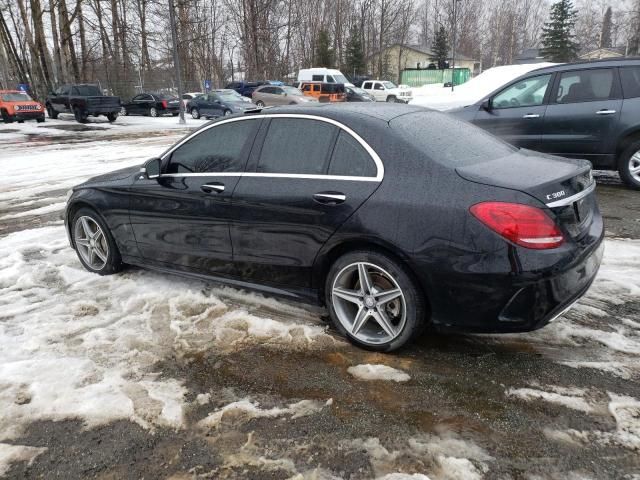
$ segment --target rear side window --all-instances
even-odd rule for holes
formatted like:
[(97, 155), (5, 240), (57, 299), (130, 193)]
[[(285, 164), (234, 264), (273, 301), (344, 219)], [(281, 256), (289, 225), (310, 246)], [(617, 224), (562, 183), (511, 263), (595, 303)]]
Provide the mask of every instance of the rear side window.
[(628, 67), (620, 68), (619, 70), (621, 78), (623, 91), (624, 93), (624, 98), (631, 98), (640, 97), (640, 66), (636, 66), (634, 67)]
[(371, 157), (362, 146), (349, 134), (341, 130), (334, 148), (328, 172), (329, 175), (371, 177), (376, 177), (377, 168)]
[(324, 75), (312, 75), (312, 81), (324, 81)]
[(166, 173), (209, 173), (232, 172), (243, 172), (245, 167), (246, 150), (253, 140), (257, 126), (259, 122), (254, 120), (244, 120), (230, 123), (210, 128), (195, 136), (179, 147), (172, 153)]
[(399, 116), (390, 122), (391, 127), (399, 137), (427, 156), (432, 160), (445, 165), (454, 167), (470, 165), (507, 156), (518, 150), (512, 146), (481, 129), (448, 115), (437, 112), (417, 112)]
[(326, 165), (336, 128), (328, 123), (308, 119), (286, 118), (274, 118), (271, 122), (263, 145), (258, 164), (258, 172), (271, 173), (298, 174), (324, 174), (326, 170)]
[(588, 70), (564, 72), (561, 75), (556, 98), (557, 103), (577, 103), (602, 100), (606, 100), (611, 97), (614, 85), (614, 73), (613, 69), (595, 69)]

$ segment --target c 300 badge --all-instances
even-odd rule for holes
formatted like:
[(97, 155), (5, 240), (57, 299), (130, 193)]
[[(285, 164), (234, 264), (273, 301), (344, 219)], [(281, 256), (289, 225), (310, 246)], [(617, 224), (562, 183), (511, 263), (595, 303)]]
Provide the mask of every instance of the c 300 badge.
[(564, 190), (562, 190), (560, 191), (551, 193), (551, 194), (546, 195), (547, 200), (555, 200), (563, 197), (567, 195), (566, 194)]

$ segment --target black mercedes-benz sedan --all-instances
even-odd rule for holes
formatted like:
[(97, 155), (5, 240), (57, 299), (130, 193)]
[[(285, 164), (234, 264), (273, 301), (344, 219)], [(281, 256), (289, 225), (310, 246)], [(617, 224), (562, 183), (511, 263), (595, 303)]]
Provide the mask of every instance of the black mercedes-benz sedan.
[(476, 127), (444, 114), (406, 105), (362, 103), (265, 109), (210, 122), (142, 166), (96, 177), (74, 188), (64, 215), (71, 243), (87, 270), (100, 274), (112, 274), (129, 264), (198, 277), (326, 306), (337, 329), (358, 346), (391, 352), (414, 338), (428, 325), (444, 330), (475, 332), (521, 332), (543, 327), (583, 295), (593, 281), (603, 256), (603, 225), (596, 201), (590, 163), (580, 160), (561, 159), (513, 147)]

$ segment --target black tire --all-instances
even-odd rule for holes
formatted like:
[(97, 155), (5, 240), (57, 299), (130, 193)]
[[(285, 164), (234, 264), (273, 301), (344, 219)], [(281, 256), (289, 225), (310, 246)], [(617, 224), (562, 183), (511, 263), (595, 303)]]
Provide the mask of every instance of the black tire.
[(223, 116), (228, 116), (232, 114), (232, 111), (227, 109), (223, 111)]
[(386, 102), (392, 103), (396, 103), (397, 102), (397, 98), (395, 96), (391, 95), (386, 98)]
[(632, 173), (631, 168), (636, 167), (640, 167), (640, 140), (636, 140), (627, 147), (618, 158), (618, 171), (621, 178), (629, 187), (636, 190), (640, 190), (640, 172)]
[(49, 105), (46, 107), (48, 116), (52, 119), (57, 119), (58, 117), (58, 112), (50, 105)]
[(154, 118), (158, 117), (159, 115), (158, 111), (155, 107), (151, 107), (149, 110), (148, 115)]
[(7, 111), (3, 109), (0, 113), (0, 115), (2, 118), (3, 122), (8, 124), (13, 122), (13, 119), (8, 115)]
[(110, 113), (109, 112), (106, 116), (109, 122), (111, 123), (115, 122), (118, 116), (118, 113), (114, 112)]
[(191, 112), (190, 112), (193, 119), (198, 119), (200, 118), (200, 114), (199, 110), (195, 107), (191, 109)]
[(120, 113), (121, 116), (128, 116), (128, 112), (126, 108), (127, 107), (121, 106)]
[(265, 105), (263, 101), (259, 100), (256, 102), (256, 106), (261, 108), (265, 107)]
[[(425, 329), (427, 317), (427, 308), (425, 299), (413, 276), (402, 263), (389, 255), (375, 250), (358, 250), (346, 254), (337, 259), (330, 268), (325, 281), (325, 300), (331, 318), (338, 331), (350, 341), (356, 345), (369, 350), (384, 352), (389, 352), (399, 349), (415, 339)], [(381, 268), (390, 275), (400, 288), (403, 294), (406, 308), (405, 324), (393, 339), (384, 343), (369, 343), (355, 337), (345, 327), (340, 320), (334, 308), (332, 290), (337, 276), (351, 265), (362, 262), (371, 264)]]
[(45, 118), (43, 116), (42, 118), (38, 118), (37, 121), (37, 123), (41, 123), (45, 122)]
[(88, 115), (87, 113), (82, 111), (79, 107), (75, 107), (73, 110), (74, 115), (75, 119), (78, 123), (86, 123), (87, 121)]
[(179, 115), (179, 113), (172, 113), (172, 116), (175, 117)]
[[(110, 231), (105, 223), (99, 215), (93, 209), (82, 207), (75, 213), (71, 222), (71, 234), (78, 257), (83, 266), (89, 271), (101, 275), (108, 275), (116, 273), (122, 270), (123, 265), (120, 253)], [(76, 244), (76, 223), (79, 222), (81, 217), (89, 217), (100, 226), (108, 245), (108, 255), (104, 266), (99, 269), (94, 268), (88, 264), (80, 253)]]

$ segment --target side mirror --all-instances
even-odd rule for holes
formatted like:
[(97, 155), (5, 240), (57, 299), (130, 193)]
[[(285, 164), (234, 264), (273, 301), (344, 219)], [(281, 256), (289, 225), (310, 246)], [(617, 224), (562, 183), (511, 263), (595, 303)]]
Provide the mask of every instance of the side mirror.
[(491, 99), (486, 99), (481, 103), (480, 108), (488, 112), (491, 112), (492, 108)]
[(153, 179), (158, 178), (160, 175), (161, 166), (161, 162), (160, 158), (154, 157), (147, 161), (140, 169), (140, 178)]

